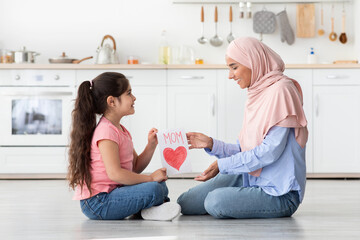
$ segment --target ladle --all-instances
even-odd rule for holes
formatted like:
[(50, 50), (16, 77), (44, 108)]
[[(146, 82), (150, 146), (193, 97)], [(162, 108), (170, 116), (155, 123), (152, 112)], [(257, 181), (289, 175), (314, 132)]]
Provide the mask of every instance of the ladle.
[(321, 26), (319, 30), (318, 31), (318, 35), (321, 36), (325, 34), (323, 20), (323, 6), (321, 3)]
[(210, 39), (210, 43), (211, 45), (216, 47), (221, 46), (223, 42), (222, 38), (220, 38), (217, 34), (217, 29), (218, 15), (217, 6), (215, 6), (215, 35), (214, 37)]
[(204, 36), (204, 9), (202, 5), (201, 10), (201, 17), (202, 29), (201, 31), (202, 35), (198, 40), (198, 41), (200, 44), (204, 44), (207, 43), (208, 39), (207, 40)]
[(230, 6), (229, 15), (230, 28), (230, 32), (228, 36), (227, 35), (227, 40), (229, 43), (234, 40), (234, 37), (232, 33), (232, 25), (233, 17), (232, 6)]
[(345, 31), (345, 20), (346, 16), (345, 15), (345, 10), (343, 6), (342, 22), (342, 31), (339, 37), (339, 41), (344, 44), (347, 42), (347, 37)]

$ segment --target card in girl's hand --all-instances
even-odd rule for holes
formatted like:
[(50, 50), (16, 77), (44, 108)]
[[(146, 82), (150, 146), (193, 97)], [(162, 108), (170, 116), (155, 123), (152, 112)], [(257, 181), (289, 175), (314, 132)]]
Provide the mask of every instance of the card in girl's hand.
[(185, 131), (181, 129), (177, 129), (171, 130), (160, 131), (157, 133), (158, 143), (159, 148), (162, 162), (162, 166), (167, 168), (167, 174), (168, 176), (181, 173), (185, 173), (192, 172), (191, 164), (188, 158), (188, 153), (189, 149)]

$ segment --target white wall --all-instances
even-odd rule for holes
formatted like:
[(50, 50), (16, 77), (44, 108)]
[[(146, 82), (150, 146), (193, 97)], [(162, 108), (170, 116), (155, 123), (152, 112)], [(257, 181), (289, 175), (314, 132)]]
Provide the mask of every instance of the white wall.
[[(36, 51), (42, 53), (37, 59), (37, 63), (47, 63), (49, 57), (58, 57), (64, 50), (69, 57), (78, 58), (96, 55), (96, 49), (99, 45), (104, 35), (109, 34), (115, 38), (117, 44), (121, 62), (125, 63), (126, 55), (131, 54), (139, 55), (143, 62), (156, 63), (161, 31), (166, 28), (171, 46), (187, 45), (194, 48), (196, 52), (196, 57), (204, 58), (206, 63), (223, 63), (227, 43), (218, 48), (207, 45), (199, 45), (196, 40), (200, 37), (200, 5), (194, 4), (173, 4), (171, 0), (102, 0), (30, 0), (0, 0), (0, 49), (18, 50), (22, 46), (26, 46), (28, 50)], [(264, 35), (264, 42), (280, 54), (286, 63), (305, 63), (307, 54), (310, 47), (314, 47), (320, 62), (330, 62), (341, 59), (357, 59), (360, 41), (355, 39), (355, 33), (360, 34), (355, 29), (353, 22), (356, 9), (360, 9), (359, 4), (346, 4), (348, 44), (343, 45), (339, 41), (330, 42), (328, 35), (330, 31), (330, 20), (331, 4), (324, 4), (325, 36), (306, 39), (297, 38), (292, 46), (280, 42), (279, 27), (274, 35)], [(236, 36), (259, 36), (252, 31), (252, 19), (238, 19), (238, 6), (234, 4), (233, 7), (235, 18), (233, 25), (233, 31)], [(225, 39), (229, 31), (228, 15), (229, 5), (219, 4), (219, 35)], [(214, 25), (213, 21), (214, 5), (205, 5), (205, 35), (210, 39), (214, 34)], [(342, 4), (338, 3), (335, 6), (335, 30), (340, 36)], [(294, 31), (296, 26), (296, 4), (288, 4), (286, 8)], [(273, 5), (266, 5), (267, 10), (277, 13), (284, 9), (285, 5), (277, 4)], [(320, 5), (316, 4), (317, 26), (320, 22)], [(253, 5), (253, 12), (263, 9), (263, 5)], [(85, 63), (93, 63), (92, 59)]]

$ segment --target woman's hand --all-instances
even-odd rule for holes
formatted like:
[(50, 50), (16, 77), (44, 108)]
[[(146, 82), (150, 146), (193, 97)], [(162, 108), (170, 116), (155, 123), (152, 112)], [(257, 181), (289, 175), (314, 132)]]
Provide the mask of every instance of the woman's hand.
[(201, 133), (193, 132), (188, 132), (186, 134), (189, 146), (189, 149), (198, 148), (208, 148), (211, 150), (213, 146), (213, 139)]
[(217, 160), (211, 164), (202, 174), (196, 177), (195, 176), (195, 180), (200, 181), (206, 181), (216, 176), (219, 172), (218, 163), (217, 165)]
[(151, 146), (156, 147), (158, 143), (156, 132), (157, 134), (158, 130), (159, 129), (153, 128), (149, 131), (148, 136), (148, 144)]
[(160, 182), (166, 181), (168, 179), (166, 173), (166, 168), (162, 168), (160, 169), (159, 169), (154, 172), (150, 175), (153, 180), (153, 181)]

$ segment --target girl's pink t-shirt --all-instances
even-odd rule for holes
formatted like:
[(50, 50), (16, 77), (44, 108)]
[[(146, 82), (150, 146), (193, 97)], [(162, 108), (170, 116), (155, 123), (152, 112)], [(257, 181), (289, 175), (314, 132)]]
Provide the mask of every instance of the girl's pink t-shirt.
[(121, 125), (123, 131), (120, 130), (112, 124), (109, 120), (102, 116), (95, 130), (92, 138), (91, 147), (91, 169), (90, 171), (92, 179), (91, 185), (92, 191), (92, 196), (90, 193), (86, 185), (84, 185), (81, 192), (81, 186), (77, 186), (75, 191), (74, 200), (81, 200), (89, 198), (101, 192), (105, 192), (109, 193), (117, 187), (122, 186), (122, 185), (109, 179), (98, 146), (99, 141), (104, 140), (109, 140), (113, 141), (118, 144), (119, 152), (119, 156), (121, 167), (130, 171), (132, 171), (133, 167), (133, 144), (132, 139), (130, 134), (125, 127)]

